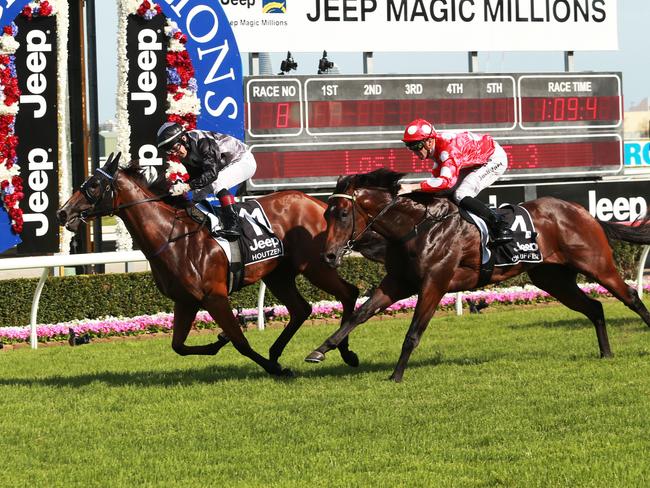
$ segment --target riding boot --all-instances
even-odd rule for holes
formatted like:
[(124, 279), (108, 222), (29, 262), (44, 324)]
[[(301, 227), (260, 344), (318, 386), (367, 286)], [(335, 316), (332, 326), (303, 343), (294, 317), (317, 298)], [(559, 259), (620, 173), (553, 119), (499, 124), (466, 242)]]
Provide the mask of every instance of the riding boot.
[(483, 219), (489, 227), (490, 235), (492, 242), (496, 245), (500, 245), (512, 241), (513, 237), (512, 231), (502, 216), (479, 200), (473, 197), (467, 197), (463, 198), (459, 203), (460, 207), (475, 214)]
[(230, 192), (226, 189), (222, 189), (217, 195), (221, 204), (221, 217), (223, 228), (218, 231), (218, 236), (226, 238), (228, 240), (237, 240), (241, 234), (241, 228), (238, 215), (234, 205), (234, 198)]

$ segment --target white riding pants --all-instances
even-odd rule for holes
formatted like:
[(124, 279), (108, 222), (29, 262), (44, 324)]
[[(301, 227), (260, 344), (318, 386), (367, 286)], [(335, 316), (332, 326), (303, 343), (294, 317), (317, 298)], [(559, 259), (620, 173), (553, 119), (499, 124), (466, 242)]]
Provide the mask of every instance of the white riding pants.
[(225, 188), (228, 189), (245, 181), (253, 176), (256, 170), (257, 165), (253, 154), (249, 151), (244, 154), (241, 159), (231, 164), (219, 172), (217, 179), (213, 183), (202, 188), (198, 189), (193, 192), (193, 201), (199, 201), (206, 198), (208, 194), (212, 193), (216, 195), (221, 190)]
[(506, 170), (508, 166), (507, 161), (507, 155), (501, 146), (496, 146), (494, 152), (485, 165), (480, 166), (465, 176), (453, 195), (454, 202), (458, 203), (465, 197), (475, 197), (483, 190), (495, 182)]

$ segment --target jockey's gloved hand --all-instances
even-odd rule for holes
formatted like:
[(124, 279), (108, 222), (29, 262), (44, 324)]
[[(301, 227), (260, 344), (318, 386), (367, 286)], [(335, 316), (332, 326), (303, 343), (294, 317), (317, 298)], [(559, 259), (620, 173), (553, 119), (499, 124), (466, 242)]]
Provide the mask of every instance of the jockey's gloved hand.
[(173, 196), (180, 196), (184, 195), (190, 191), (190, 186), (186, 183), (181, 180), (176, 180), (172, 186), (170, 188), (169, 193)]

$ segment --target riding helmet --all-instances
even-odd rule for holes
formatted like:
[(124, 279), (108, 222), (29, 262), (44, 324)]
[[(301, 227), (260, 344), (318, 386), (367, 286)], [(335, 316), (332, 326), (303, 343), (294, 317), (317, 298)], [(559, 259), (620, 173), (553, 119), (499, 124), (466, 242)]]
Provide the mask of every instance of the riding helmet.
[(402, 141), (406, 143), (420, 141), (435, 137), (436, 133), (434, 126), (429, 122), (423, 119), (419, 118), (407, 124)]
[(173, 122), (165, 122), (159, 129), (157, 133), (157, 147), (163, 151), (166, 151), (174, 146), (180, 139), (185, 132), (181, 125)]

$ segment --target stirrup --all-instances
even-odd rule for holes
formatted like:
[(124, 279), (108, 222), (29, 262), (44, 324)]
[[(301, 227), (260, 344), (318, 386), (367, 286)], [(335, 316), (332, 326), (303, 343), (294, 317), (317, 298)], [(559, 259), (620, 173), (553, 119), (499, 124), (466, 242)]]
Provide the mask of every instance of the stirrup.
[(500, 245), (508, 243), (513, 240), (513, 232), (509, 229), (503, 229), (494, 235), (491, 235), (491, 241), (496, 245)]
[(235, 241), (240, 237), (241, 233), (238, 231), (234, 229), (219, 229), (215, 231), (214, 230), (213, 235), (216, 237), (220, 237), (224, 238), (229, 241)]

